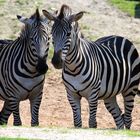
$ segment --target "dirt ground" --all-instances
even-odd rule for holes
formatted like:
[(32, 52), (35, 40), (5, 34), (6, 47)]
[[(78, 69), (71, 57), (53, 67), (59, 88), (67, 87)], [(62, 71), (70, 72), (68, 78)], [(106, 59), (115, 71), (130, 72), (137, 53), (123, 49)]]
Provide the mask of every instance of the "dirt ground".
[[(120, 35), (125, 36), (134, 42), (139, 49), (140, 47), (140, 20), (132, 18), (122, 13), (118, 10), (111, 6), (106, 3), (106, 0), (94, 0), (94, 2), (91, 0), (88, 1), (88, 3), (84, 3), (80, 0), (77, 0), (73, 3), (67, 0), (65, 2), (65, 3), (69, 4), (73, 9), (78, 8), (74, 11), (86, 10), (92, 14), (85, 16), (81, 23), (83, 25), (87, 24), (88, 28), (84, 26), (83, 31), (86, 35), (86, 36), (90, 38), (92, 34), (97, 37), (101, 37), (107, 35), (116, 34)], [(41, 127), (53, 126), (66, 127), (73, 127), (73, 120), (72, 111), (67, 99), (65, 89), (62, 82), (61, 75), (61, 70), (55, 70), (49, 61), (49, 70), (47, 74), (46, 73), (46, 78), (44, 88), (44, 92), (42, 101), (40, 109), (40, 113), (39, 118)], [(99, 101), (97, 116), (98, 128), (116, 128), (112, 117), (104, 107), (103, 101)], [(29, 100), (21, 102), (20, 106), (20, 110), (22, 122), (24, 126), (30, 126), (30, 111)], [(140, 130), (140, 97), (136, 97), (134, 110), (133, 111), (133, 118), (132, 129), (136, 130)], [(84, 99), (82, 99), (82, 113), (83, 127), (88, 127), (88, 117), (89, 111), (87, 101)], [(61, 0), (57, 1), (53, 0), (50, 0), (48, 6), (46, 3), (46, 8), (51, 7), (60, 8), (60, 5), (65, 1)], [(118, 96), (118, 102), (123, 110), (123, 102), (121, 96)], [(13, 121), (12, 115), (9, 120), (8, 125), (12, 125)], [(0, 101), (0, 109), (2, 106), (2, 101)]]

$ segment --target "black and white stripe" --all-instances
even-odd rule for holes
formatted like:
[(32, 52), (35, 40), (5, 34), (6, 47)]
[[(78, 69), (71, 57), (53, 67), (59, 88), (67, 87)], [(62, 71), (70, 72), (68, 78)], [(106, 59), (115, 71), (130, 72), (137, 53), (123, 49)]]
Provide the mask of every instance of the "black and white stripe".
[(1, 42), (0, 59), (0, 99), (4, 101), (4, 105), (3, 108), (0, 113), (0, 124), (6, 124), (11, 113), (13, 113), (14, 117), (14, 125), (21, 125), (22, 123), (20, 118), (19, 109), (19, 105), (20, 101), (28, 99), (30, 100), (31, 112), (31, 124), (32, 126), (37, 125), (39, 124), (38, 117), (39, 109), (42, 97), (42, 93), (44, 82), (45, 77), (45, 73), (47, 72), (48, 67), (46, 63), (47, 55), (48, 55), (49, 45), (48, 23), (42, 18), (40, 16), (38, 9), (37, 9), (34, 15), (33, 14), (30, 18), (26, 18), (21, 16), (17, 16), (18, 20), (19, 20), (25, 24), (25, 26), (22, 30), (20, 35), (16, 40), (8, 42)]
[[(103, 99), (106, 107), (113, 117), (115, 122), (118, 129), (123, 129), (124, 127), (128, 129), (131, 127), (132, 119), (131, 114), (133, 109), (134, 103), (134, 98), (138, 91), (138, 85), (140, 81), (140, 58), (136, 49), (132, 43), (128, 40), (122, 37), (118, 36), (111, 36), (102, 38), (94, 42), (86, 40), (80, 32), (77, 21), (82, 17), (84, 12), (80, 12), (77, 14), (70, 14), (69, 16), (65, 16), (65, 12), (70, 11), (68, 6), (64, 5), (61, 8), (59, 16), (56, 17), (43, 9), (43, 14), (51, 20), (55, 21), (52, 28), (52, 33), (54, 45), (54, 55), (52, 59), (52, 62), (55, 68), (63, 68), (62, 76), (67, 93), (67, 96), (73, 111), (74, 123), (75, 127), (82, 127), (81, 112), (81, 107), (80, 103), (81, 97), (85, 97), (88, 101), (89, 105), (89, 127), (93, 128), (97, 127), (96, 117), (97, 105), (99, 99)], [(116, 100), (116, 94), (122, 93), (124, 101), (124, 107), (125, 111), (123, 114), (119, 107)]]

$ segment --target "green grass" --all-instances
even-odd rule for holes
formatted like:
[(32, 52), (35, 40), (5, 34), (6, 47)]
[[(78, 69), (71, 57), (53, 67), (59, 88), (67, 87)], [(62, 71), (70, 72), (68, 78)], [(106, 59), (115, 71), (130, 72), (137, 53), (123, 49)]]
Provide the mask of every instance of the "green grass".
[(1, 3), (5, 2), (5, 0), (0, 0), (0, 4)]
[(140, 137), (140, 131), (132, 130), (119, 130), (107, 129), (101, 130), (103, 129), (98, 129), (84, 128), (86, 129), (82, 128), (77, 129), (73, 128), (75, 129), (71, 128), (55, 127), (50, 127), (48, 128), (47, 128), (43, 131), (47, 133), (51, 131), (53, 131), (55, 132), (56, 131), (61, 134), (68, 134), (68, 133), (70, 134), (83, 132), (84, 131), (85, 133), (88, 132), (98, 133), (104, 135), (110, 136), (117, 135), (123, 136), (134, 137)]
[[(140, 2), (136, 1), (126, 0), (108, 0), (111, 4), (115, 6), (124, 12), (128, 13), (130, 16), (136, 16), (135, 13), (138, 13), (139, 15), (140, 11)], [(139, 8), (135, 11), (136, 4), (138, 6), (139, 4)]]
[(5, 0), (0, 0), (0, 6), (4, 4)]
[(19, 4), (20, 5), (24, 5), (25, 3), (28, 4), (28, 0), (16, 0), (15, 2)]
[(0, 140), (31, 140), (31, 139), (19, 138), (12, 138), (0, 137)]
[(99, 37), (92, 34), (89, 34), (87, 37), (88, 39), (92, 41), (96, 41)]
[(110, 130), (108, 131), (109, 130), (105, 131), (105, 134), (110, 135), (123, 135), (131, 137), (140, 137), (140, 132), (139, 131), (129, 130)]
[[(112, 137), (114, 136), (127, 137), (132, 139), (136, 137), (140, 137), (140, 131), (130, 130), (121, 130), (105, 129), (99, 129), (83, 128), (76, 129), (74, 128), (59, 127), (49, 126), (51, 127), (46, 127), (46, 128), (41, 130), (42, 132), (43, 133), (49, 135), (53, 133), (57, 135), (64, 136), (64, 135), (68, 135), (79, 134), (77, 135), (86, 134), (84, 133), (91, 135), (91, 136), (98, 135), (98, 134), (102, 136), (107, 136)], [(0, 140), (38, 140), (36, 139), (30, 138), (32, 139), (26, 138), (11, 138), (8, 136), (6, 137), (0, 137)]]

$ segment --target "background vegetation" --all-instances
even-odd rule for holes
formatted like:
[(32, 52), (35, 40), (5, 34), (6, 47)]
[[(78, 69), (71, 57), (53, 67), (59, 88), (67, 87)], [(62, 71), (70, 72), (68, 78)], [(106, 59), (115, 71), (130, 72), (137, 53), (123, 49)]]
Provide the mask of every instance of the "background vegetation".
[(111, 4), (115, 6), (124, 12), (128, 13), (130, 16), (133, 16), (137, 18), (140, 18), (140, 1), (138, 0), (108, 0)]

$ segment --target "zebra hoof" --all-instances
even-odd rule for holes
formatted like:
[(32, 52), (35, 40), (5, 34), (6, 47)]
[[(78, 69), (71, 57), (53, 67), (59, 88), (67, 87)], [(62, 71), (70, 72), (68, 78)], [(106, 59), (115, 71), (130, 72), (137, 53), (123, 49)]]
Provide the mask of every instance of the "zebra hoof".
[(83, 127), (81, 126), (75, 126), (76, 129)]
[(97, 128), (97, 123), (96, 121), (93, 125), (93, 123), (89, 124), (89, 128)]
[(17, 126), (22, 126), (22, 123), (15, 123), (12, 125)]
[(89, 126), (89, 128), (95, 128), (96, 130), (97, 126), (98, 125), (94, 126)]
[(124, 121), (125, 129), (130, 130), (132, 122), (132, 118), (131, 117), (129, 118), (125, 118), (125, 114), (122, 114), (122, 117)]
[(35, 123), (31, 124), (32, 127), (36, 127), (39, 126), (39, 123)]

